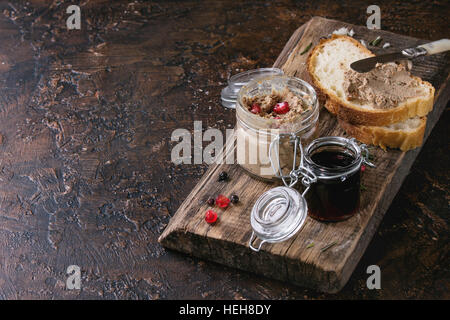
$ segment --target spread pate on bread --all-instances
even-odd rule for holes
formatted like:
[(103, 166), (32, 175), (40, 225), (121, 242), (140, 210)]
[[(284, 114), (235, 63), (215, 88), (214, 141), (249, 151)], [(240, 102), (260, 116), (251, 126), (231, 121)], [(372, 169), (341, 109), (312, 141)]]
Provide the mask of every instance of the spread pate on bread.
[(344, 72), (344, 87), (346, 98), (350, 101), (356, 100), (364, 104), (368, 104), (374, 108), (381, 109), (389, 109), (410, 98), (415, 97), (422, 92), (417, 78), (413, 78), (404, 65), (393, 63), (382, 64), (378, 63), (375, 68), (368, 72), (364, 73), (360, 73), (350, 69)]

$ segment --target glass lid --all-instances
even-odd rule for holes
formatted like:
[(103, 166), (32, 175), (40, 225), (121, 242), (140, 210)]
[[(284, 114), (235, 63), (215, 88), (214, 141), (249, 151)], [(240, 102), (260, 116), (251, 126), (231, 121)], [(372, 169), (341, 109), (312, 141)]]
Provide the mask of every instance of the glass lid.
[(260, 68), (256, 69), (250, 70), (240, 73), (234, 75), (228, 79), (228, 86), (222, 89), (221, 94), (221, 102), (224, 107), (229, 108), (235, 108), (237, 96), (241, 88), (245, 85), (251, 81), (260, 77), (264, 77), (274, 75), (282, 75), (284, 74), (282, 70), (277, 68)]
[[(303, 225), (307, 216), (307, 206), (306, 201), (302, 195), (296, 190), (291, 187), (280, 186), (269, 190), (262, 194), (258, 199), (252, 209), (251, 216), (251, 224), (253, 231), (249, 244), (250, 248), (258, 252), (264, 242), (273, 243), (285, 241), (294, 235)], [(259, 238), (260, 242), (258, 249), (253, 246), (256, 238)]]

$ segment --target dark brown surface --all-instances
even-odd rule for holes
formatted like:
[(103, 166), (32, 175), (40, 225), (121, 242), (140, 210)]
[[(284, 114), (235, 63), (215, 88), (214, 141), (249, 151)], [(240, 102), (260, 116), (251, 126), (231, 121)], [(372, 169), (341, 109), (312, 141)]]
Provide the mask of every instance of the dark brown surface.
[[(223, 129), (234, 126), (234, 111), (225, 111), (218, 103), (218, 97), (227, 77), (238, 70), (271, 65), (294, 30), (315, 14), (361, 25), (365, 24), (367, 2), (349, 1), (347, 5), (338, 5), (333, 0), (294, 4), (288, 1), (276, 4), (253, 2), (243, 6), (235, 1), (203, 3), (194, 2), (141, 4), (124, 1), (82, 2), (82, 31), (68, 31), (65, 26), (67, 4), (54, 4), (49, 7), (42, 0), (29, 3), (1, 2), (0, 29), (0, 132), (2, 136), (0, 166), (0, 298), (298, 298), (449, 298), (448, 175), (448, 107), (439, 121), (386, 215), (379, 230), (345, 288), (337, 295), (326, 295), (165, 251), (157, 242), (158, 237), (177, 208), (205, 171), (207, 166), (175, 166), (170, 161), (170, 134), (176, 128), (193, 129), (193, 120), (202, 120), (204, 125)], [(420, 38), (434, 40), (449, 36), (448, 8), (443, 1), (405, 3), (398, 0), (382, 6), (382, 29)], [(78, 264), (83, 272), (82, 291), (65, 291), (65, 270), (69, 264)], [(382, 291), (370, 291), (365, 288), (366, 266), (378, 264), (382, 271)]]

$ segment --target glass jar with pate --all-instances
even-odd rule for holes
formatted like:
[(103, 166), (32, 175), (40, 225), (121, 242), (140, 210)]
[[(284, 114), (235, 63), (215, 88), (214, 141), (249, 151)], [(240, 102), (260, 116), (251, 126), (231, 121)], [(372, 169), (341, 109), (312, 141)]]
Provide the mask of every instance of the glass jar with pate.
[[(272, 180), (281, 177), (277, 170), (272, 169), (271, 159), (278, 159), (283, 175), (288, 175), (293, 165), (298, 163), (299, 157), (294, 154), (293, 137), (300, 137), (302, 144), (306, 144), (315, 138), (319, 114), (319, 102), (315, 91), (311, 85), (298, 78), (286, 76), (270, 76), (257, 79), (248, 83), (239, 92), (236, 104), (236, 152), (238, 164), (253, 176), (268, 180)], [(273, 145), (275, 141), (277, 145), (271, 149)]]

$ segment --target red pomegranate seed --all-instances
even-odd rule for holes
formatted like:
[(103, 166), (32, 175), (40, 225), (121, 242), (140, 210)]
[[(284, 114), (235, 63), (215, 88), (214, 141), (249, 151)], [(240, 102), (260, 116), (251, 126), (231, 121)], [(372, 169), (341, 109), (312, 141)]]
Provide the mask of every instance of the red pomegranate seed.
[(221, 208), (227, 208), (230, 202), (230, 199), (225, 196), (220, 194), (220, 195), (217, 196), (216, 200), (215, 200), (217, 205)]
[(273, 110), (275, 113), (280, 114), (284, 114), (288, 112), (290, 110), (288, 102), (284, 101), (286, 102), (278, 103), (276, 104)]
[(218, 216), (217, 213), (212, 210), (208, 210), (205, 215), (205, 221), (210, 224), (211, 224), (217, 221)]
[(254, 103), (252, 106), (251, 111), (252, 113), (257, 114), (261, 112), (261, 109), (259, 104)]
[(361, 165), (361, 172), (364, 172), (366, 168), (366, 166), (365, 165)]

